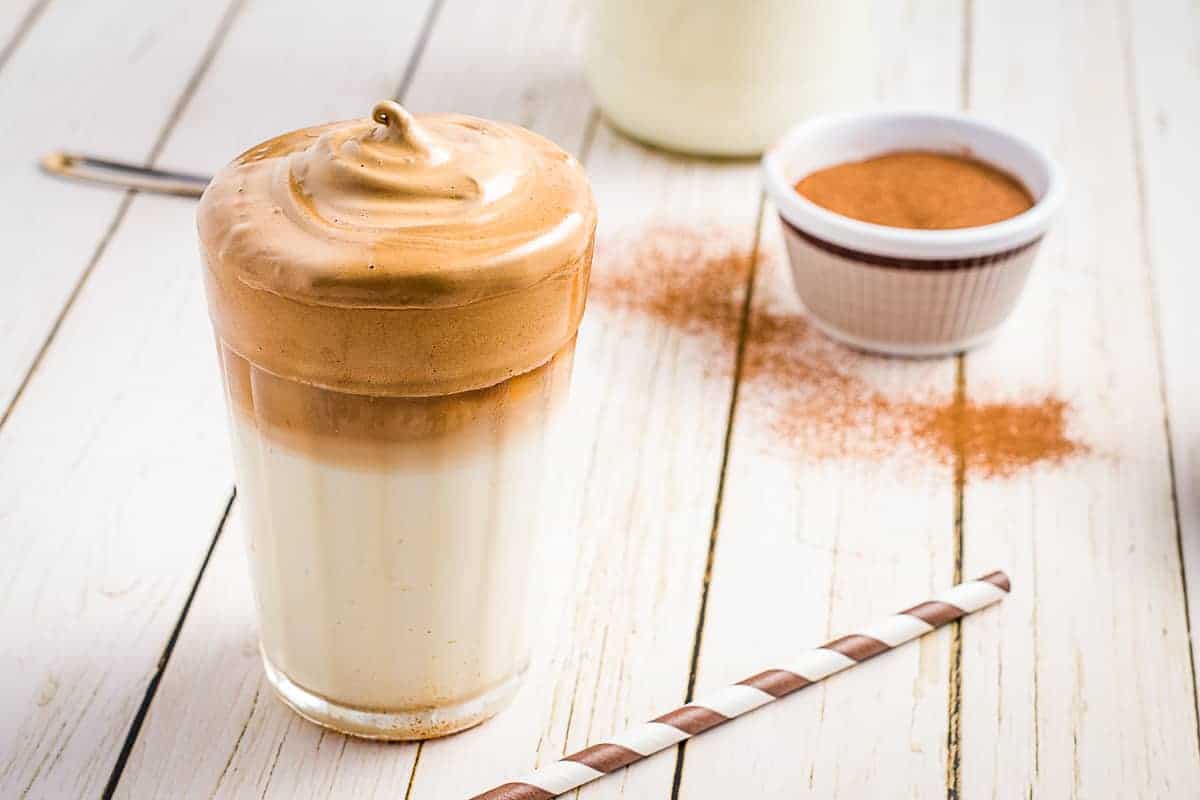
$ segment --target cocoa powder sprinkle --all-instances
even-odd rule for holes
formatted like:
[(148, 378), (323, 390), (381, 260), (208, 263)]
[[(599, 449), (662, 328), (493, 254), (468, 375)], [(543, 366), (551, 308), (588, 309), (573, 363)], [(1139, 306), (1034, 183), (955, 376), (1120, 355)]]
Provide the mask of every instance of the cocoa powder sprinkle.
[(972, 403), (931, 406), (914, 406), (909, 410), (911, 434), (915, 440), (926, 444), (943, 463), (950, 462), (961, 449), (967, 471), (993, 477), (1006, 477), (1039, 463), (1056, 464), (1085, 450), (1084, 446), (1070, 437), (1067, 430), (1068, 404), (1063, 400), (1050, 396), (1026, 403), (1009, 402), (985, 404)]
[(736, 339), (741, 313), (741, 298), (749, 273), (751, 255), (747, 237), (736, 238), (723, 231), (698, 231), (685, 226), (660, 224), (648, 228), (636, 235), (599, 242), (594, 261), (589, 298), (611, 308), (623, 308), (643, 313), (685, 332)]
[[(741, 376), (747, 388), (742, 394), (745, 411), (766, 421), (772, 445), (782, 444), (811, 458), (880, 460), (903, 449), (950, 467), (961, 457), (967, 474), (1002, 479), (1039, 465), (1054, 465), (1088, 452), (1088, 446), (1070, 434), (1070, 404), (1054, 395), (992, 403), (956, 400), (952, 393), (898, 396), (883, 392), (867, 377), (871, 369), (885, 363), (903, 369), (907, 365), (847, 349), (813, 328), (802, 315), (771, 310), (760, 301), (749, 319)], [(651, 225), (630, 236), (600, 241), (592, 280), (591, 299), (597, 306), (643, 314), (689, 335), (708, 337), (727, 354), (738, 345), (743, 299), (753, 257), (745, 237), (718, 229), (700, 230), (680, 225)], [(760, 251), (759, 269), (776, 268)]]

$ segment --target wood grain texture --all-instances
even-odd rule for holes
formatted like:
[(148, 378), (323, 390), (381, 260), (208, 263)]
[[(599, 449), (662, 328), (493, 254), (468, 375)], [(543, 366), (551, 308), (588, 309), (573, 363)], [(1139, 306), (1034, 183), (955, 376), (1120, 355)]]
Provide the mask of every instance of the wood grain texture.
[(62, 0), (49, 4), (0, 72), (0, 141), (0, 206), (6, 211), (2, 230), (5, 264), (0, 273), (0, 420), (14, 397), (80, 279), (107, 237), (126, 200), (123, 193), (52, 179), (40, 171), (37, 159), (49, 149), (74, 148), (140, 163), (150, 155), (211, 40), (229, 3), (189, 4), (181, 9), (143, 0), (96, 3)]
[[(964, 563), (967, 574), (1004, 564), (1013, 580), (1013, 592), (1001, 613), (964, 627), (962, 784), (965, 796), (1026, 797), (1171, 797), (1192, 795), (1200, 782), (1194, 700), (1153, 325), (1153, 301), (1140, 221), (1134, 118), (1120, 13), (1116, 3), (975, 3), (970, 108), (1045, 144), (1061, 160), (1070, 184), (1068, 201), (1044, 248), (1022, 305), (1002, 337), (967, 360), (967, 387), (972, 400), (1025, 399), (1054, 392), (1073, 403), (1072, 429), (1092, 446), (1091, 456), (1003, 480), (969, 480), (965, 496)], [(1156, 47), (1181, 47), (1179, 35), (1162, 29)]]
[(1200, 371), (1195, 366), (1200, 347), (1200, 327), (1195, 320), (1194, 299), (1200, 296), (1200, 278), (1192, 235), (1196, 218), (1196, 187), (1200, 185), (1200, 101), (1200, 7), (1184, 0), (1170, 0), (1152, 3), (1126, 2), (1123, 23), (1131, 90), (1133, 94), (1142, 195), (1143, 240), (1154, 283), (1167, 414), (1173, 459), (1176, 519), (1187, 585), (1194, 682), (1200, 639), (1200, 453)]
[[(766, 668), (783, 664), (803, 650), (877, 619), (951, 582), (953, 571), (955, 494), (952, 469), (899, 450), (839, 458), (820, 456), (794, 433), (786, 398), (812, 387), (783, 385), (750, 372), (740, 384), (696, 684), (698, 694)], [(933, 797), (945, 794), (950, 633), (947, 629), (686, 744), (680, 797)], [(767, 207), (745, 360), (827, 358), (836, 368), (861, 379), (857, 385), (824, 391), (837, 406), (861, 407), (869, 390), (897, 399), (953, 396), (955, 360), (913, 362), (860, 356), (795, 323), (803, 313), (793, 290), (776, 211)], [(957, 109), (960, 99), (963, 33), (961, 16), (936, 3), (880, 3), (875, 7), (879, 41), (878, 90), (881, 103)], [(791, 320), (792, 342), (764, 338), (763, 331), (780, 319)], [(783, 380), (818, 380), (801, 369)], [(840, 431), (822, 429), (823, 445)]]
[[(755, 164), (681, 159), (628, 142), (598, 119), (576, 64), (585, 2), (479, 3), (444, 1), (404, 100), (415, 110), (456, 110), (525, 123), (582, 156), (594, 182), (602, 218), (595, 291), (578, 342), (573, 398), (560, 435), (534, 611), (541, 636), (527, 682), (512, 708), (474, 731), (421, 745), (378, 745), (322, 731), (283, 708), (262, 676), (238, 507), (234, 503), (116, 790), (119, 797), (215, 796), (444, 798), (466, 796), (679, 705), (692, 681), (700, 694), (944, 588), (955, 571), (953, 471), (902, 449), (831, 461), (782, 436), (779, 387), (748, 377), (734, 394), (739, 338), (637, 298), (653, 281), (613, 294), (614, 276), (630, 274), (629, 245), (656, 228), (663, 258), (643, 253), (632, 272), (662, 273), (673, 243), (703, 258), (714, 242), (735, 287), (718, 299), (723, 319), (739, 326), (758, 236), (747, 358), (762, 353), (762, 321), (798, 315), (773, 209), (761, 209)], [(675, 749), (582, 788), (580, 798), (866, 797), (1181, 797), (1200, 786), (1200, 747), (1183, 581), (1191, 581), (1192, 622), (1200, 605), (1200, 443), (1191, 233), (1199, 178), (1200, 11), (1186, 0), (956, 3), (878, 1), (880, 102), (972, 110), (1051, 147), (1069, 177), (1069, 203), (1044, 248), (1017, 317), (996, 343), (966, 359), (966, 387), (973, 401), (1061, 395), (1072, 402), (1071, 429), (1093, 447), (1087, 457), (1003, 479), (970, 478), (964, 490), (964, 574), (1008, 569), (1014, 593), (963, 626), (956, 714), (951, 631), (943, 631), (688, 743), (676, 792)], [(428, 3), (247, 1), (192, 94), (184, 92), (227, 6), (51, 0), (0, 69), (0, 189), (7, 268), (0, 271), (0, 418), (36, 357), (41, 361), (0, 431), (0, 655), (0, 796), (68, 797), (100, 794), (225, 509), (231, 486), (224, 417), (198, 271), (192, 203), (61, 183), (37, 174), (30, 159), (51, 143), (141, 161), (161, 142), (160, 164), (207, 172), (262, 137), (320, 120), (358, 116), (401, 84), (421, 43)], [(949, 397), (955, 387), (954, 361), (898, 362), (852, 356), (829, 344), (880, 395)], [(29, 1), (0, 0), (0, 53), (16, 28)], [(92, 270), (42, 356), (41, 346), (88, 265)]]
[[(192, 201), (147, 196), (134, 199), (0, 436), (0, 511), (6, 531), (0, 545), (4, 661), (20, 665), (4, 683), (2, 795), (93, 796), (102, 790), (228, 500), (232, 481), (219, 382), (201, 284)], [(238, 119), (237, 101), (258, 125), (264, 97), (279, 105), (278, 127), (299, 123), (312, 94), (346, 99), (349, 84), (360, 94), (350, 115), (393, 91), (422, 20), (420, 7), (396, 7), (385, 29), (370, 27), (365, 18), (342, 17), (346, 36), (371, 31), (358, 73), (345, 53), (320, 55), (320, 46), (338, 31), (336, 20), (298, 16), (291, 4), (257, 5), (243, 20), (253, 31), (234, 40), (219, 69), (180, 120), (181, 143), (169, 145), (163, 155), (183, 165), (216, 163), (239, 150), (247, 135), (230, 122)], [(125, 15), (154, 25), (147, 37), (180, 36), (173, 26), (150, 10)], [(305, 61), (317, 74), (295, 83), (298, 64), (287, 62), (299, 42), (318, 53)], [(48, 214), (34, 220), (41, 240), (58, 242), (60, 219)], [(195, 767), (196, 741), (190, 741), (187, 769), (168, 776), (171, 785)], [(175, 11), (179, 26), (196, 25), (195, 19)], [(390, 75), (379, 66), (381, 59), (394, 65)], [(73, 32), (81, 11), (64, 31)], [(93, 191), (71, 186), (76, 196)]]

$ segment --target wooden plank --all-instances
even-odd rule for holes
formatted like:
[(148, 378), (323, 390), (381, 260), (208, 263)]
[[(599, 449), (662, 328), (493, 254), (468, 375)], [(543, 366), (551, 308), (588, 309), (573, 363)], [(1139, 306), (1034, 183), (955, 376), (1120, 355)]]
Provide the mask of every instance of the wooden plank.
[[(557, 493), (564, 500), (540, 568), (552, 581), (539, 592), (540, 637), (527, 684), (511, 710), (473, 732), (424, 744), (411, 789), (411, 800), (465, 796), (577, 749), (680, 702), (684, 696), (731, 391), (737, 320), (754, 231), (758, 191), (755, 165), (678, 159), (638, 146), (601, 125), (585, 159), (601, 210), (600, 241), (588, 314), (581, 331)], [(551, 45), (531, 44), (530, 59), (511, 68), (550, 106), (581, 94), (571, 54), (558, 43), (573, 39), (576, 11), (566, 20), (534, 12), (534, 42), (546, 36)], [(680, 259), (680, 254), (711, 259), (707, 267), (727, 270), (725, 335), (691, 323), (692, 314), (664, 321), (662, 300), (706, 265)], [(668, 752), (627, 773), (586, 787), (580, 797), (665, 797), (671, 792), (674, 758)], [(539, 62), (549, 52), (570, 78), (544, 82), (556, 73)], [(418, 75), (417, 92), (441, 90), (432, 72)], [(647, 222), (660, 228), (680, 227), (646, 242)], [(715, 241), (696, 233), (715, 223), (725, 231)], [(477, 40), (490, 25), (456, 41), (455, 50)], [(524, 42), (531, 37), (514, 31), (510, 38)], [(448, 38), (461, 28), (439, 28)], [(674, 302), (700, 301), (682, 294)]]
[[(157, 508), (166, 475), (137, 465), (181, 466), (171, 448), (191, 433), (175, 429), (152, 444), (137, 433), (141, 424), (162, 419), (170, 407), (156, 407), (163, 388), (143, 375), (151, 367), (170, 380), (176, 366), (145, 363), (145, 342), (137, 328), (114, 325), (107, 314), (84, 313), (76, 324), (106, 331), (111, 358), (97, 359), (86, 336), (29, 398), (32, 406), (8, 419), (0, 439), (0, 512), (6, 534), (0, 540), (0, 618), (7, 635), (0, 650), (6, 663), (17, 665), (5, 683), (0, 739), (0, 794), (75, 795), (102, 787), (183, 594), (157, 583), (152, 560), (121, 535), (120, 527)], [(46, 146), (87, 144), (135, 159), (147, 153), (218, 25), (224, 7), (216, 5), (179, 12), (150, 3), (90, 4), (61, 2), (46, 10), (0, 72), (0, 100), (9, 111), (0, 123), (6, 145), (0, 166), (8, 266), (0, 277), (0, 407), (5, 409), (63, 302), (122, 203), (121, 194), (68, 186), (37, 173), (35, 158)], [(136, 287), (110, 280), (114, 307), (153, 318), (166, 310), (152, 301), (171, 275), (163, 273)], [(94, 656), (115, 644), (131, 644), (129, 660), (97, 664)], [(149, 413), (130, 413), (130, 393), (140, 393)], [(182, 541), (171, 545), (190, 549), (192, 569), (205, 549)], [(169, 333), (159, 344), (165, 349), (177, 344)], [(133, 497), (146, 499), (144, 506), (127, 503)], [(111, 390), (92, 392), (106, 381)]]
[[(415, 753), (415, 747), (381, 747), (326, 734), (293, 718), (263, 694), (256, 660), (228, 654), (215, 664), (203, 621), (221, 618), (228, 596), (246, 597), (240, 571), (223, 540), (200, 593), (130, 764), (128, 794), (157, 785), (157, 770), (172, 775), (195, 769), (195, 753), (181, 744), (154, 745), (185, 718), (199, 731), (214, 731), (200, 784), (230, 793), (251, 788), (294, 794), (344, 793), (420, 797), (463, 796), (604, 734), (683, 698), (730, 391), (733, 343), (689, 334), (647, 316), (618, 291), (606, 308), (596, 295), (579, 341), (575, 385), (560, 468), (562, 513), (547, 546), (543, 572), (553, 577), (540, 588), (542, 637), (527, 685), (513, 709), (473, 732), (423, 745), (415, 782), (406, 788), (403, 767)], [(579, 8), (537, 3), (485, 11), (466, 3), (450, 3), (433, 32), (409, 100), (415, 108), (438, 106), (520, 120), (576, 149), (583, 145), (590, 110), (580, 99), (578, 79), (555, 76), (573, 73), (571, 43)], [(715, 165), (679, 160), (644, 150), (602, 129), (591, 149), (589, 161), (605, 216), (602, 236), (613, 256), (597, 264), (597, 274), (623, 272), (633, 265), (616, 262), (615, 242), (653, 213), (666, 221), (719, 219), (733, 229), (737, 248), (748, 250), (755, 225), (757, 181), (753, 164)], [(522, 42), (524, 46), (504, 52), (506, 79), (479, 90), (477, 70), (459, 61), (483, 42)], [(670, 755), (630, 776), (631, 784), (659, 794), (669, 791), (673, 766)], [(749, 259), (734, 264), (732, 304), (738, 308), (736, 288)], [(223, 717), (232, 703), (244, 727), (227, 725)], [(319, 775), (319, 779), (276, 785), (288, 775)], [(248, 617), (242, 616), (237, 641), (250, 641)], [(610, 781), (601, 791), (617, 792), (622, 784)]]
[(438, 22), (405, 101), (415, 111), (451, 111), (513, 122), (537, 131), (576, 155), (580, 153), (593, 107), (587, 86), (577, 65), (577, 47), (587, 3), (580, 0), (526, 0), (504, 3), (469, 3), (458, 0), (447, 0), (438, 15)]
[(103, 268), (96, 271), (3, 431), (0, 452), (0, 511), (6, 533), (0, 539), (0, 659), (14, 665), (3, 685), (5, 713), (0, 721), (0, 796), (95, 796), (103, 787), (219, 519), (229, 490), (228, 456), (220, 435), (220, 397), (206, 371), (214, 370), (211, 341), (201, 334), (206, 321), (202, 308), (188, 296), (200, 290), (194, 246), (183, 233), (192, 209), (186, 201), (135, 204), (130, 214), (141, 235), (114, 238)]
[[(0, 511), (6, 533), (0, 540), (0, 607), (5, 633), (0, 658), (16, 667), (6, 679), (0, 733), (0, 796), (95, 796), (103, 789), (229, 497), (231, 473), (218, 375), (204, 302), (194, 232), (194, 202), (142, 195), (131, 202), (124, 225), (116, 231), (0, 436)], [(411, 4), (341, 6), (338, 15), (299, 14), (291, 3), (255, 3), (238, 22), (233, 37), (179, 123), (179, 136), (164, 150), (164, 159), (186, 167), (215, 165), (261, 134), (306, 121), (337, 109), (342, 116), (362, 114), (378, 98), (394, 91), (423, 20), (424, 8)], [(181, 38), (153, 6), (113, 22), (113, 30), (143, 21), (162, 46), (182, 47)], [(190, 739), (162, 791), (186, 782), (209, 743)], [(198, 20), (173, 8), (169, 17), (194, 26)], [(74, 17), (63, 32), (77, 37)], [(229, 716), (231, 703), (212, 710)]]
[(1153, 3), (1129, 3), (1128, 34), (1133, 81), (1143, 196), (1144, 239), (1154, 280), (1173, 461), (1176, 515), (1187, 583), (1194, 680), (1200, 640), (1196, 625), (1200, 624), (1200, 409), (1200, 370), (1196, 369), (1196, 354), (1200, 352), (1200, 326), (1195, 325), (1193, 299), (1200, 296), (1200, 280), (1191, 233), (1194, 225), (1196, 204), (1195, 187), (1200, 184), (1200, 156), (1195, 145), (1200, 139), (1200, 70), (1200, 7), (1182, 0)]
[[(837, 345), (806, 326), (788, 274), (787, 259), (776, 214), (768, 207), (733, 429), (696, 683), (698, 694), (787, 661), (797, 653), (916, 602), (952, 581), (954, 542), (954, 481), (951, 467), (871, 439), (866, 431), (837, 420), (866, 412), (871, 393), (897, 400), (953, 397), (955, 359), (916, 362), (865, 357)], [(944, 631), (688, 743), (685, 751), (680, 796), (710, 798), (745, 796), (759, 798), (905, 796), (932, 797), (946, 793), (950, 631)], [(877, 3), (875, 18), (880, 36), (879, 98), (883, 103), (958, 108), (963, 36), (961, 15), (932, 3)], [(821, 410), (792, 405), (807, 392)], [(887, 425), (890, 414), (883, 411), (874, 423)]]
[[(1090, 456), (1005, 479), (970, 479), (965, 492), (964, 570), (968, 574), (1003, 565), (1011, 571), (1014, 590), (1001, 613), (983, 616), (964, 627), (962, 784), (964, 796), (1026, 797), (1161, 797), (1193, 794), (1200, 781), (1194, 700), (1153, 325), (1153, 302), (1142, 236), (1132, 103), (1121, 19), (1116, 2), (975, 3), (970, 96), (972, 109), (1048, 145), (1061, 161), (1070, 182), (1068, 205), (1046, 245), (1014, 322), (994, 345), (968, 357), (966, 386), (975, 402), (1057, 395), (1073, 403), (1071, 430), (1093, 448)], [(1156, 27), (1153, 48), (1180, 48), (1184, 31)]]
[[(566, 514), (541, 570), (558, 579), (544, 594), (542, 640), (528, 683), (511, 712), (467, 735), (424, 745), (413, 788), (413, 799), (463, 796), (579, 749), (680, 703), (685, 695), (731, 392), (738, 318), (756, 224), (758, 184), (754, 165), (680, 160), (636, 145), (601, 127), (587, 158), (603, 219), (589, 315), (581, 332), (568, 427), (575, 454), (564, 454), (559, 492), (568, 498)], [(623, 774), (586, 787), (580, 797), (666, 797), (673, 782), (674, 758), (668, 751)], [(708, 328), (703, 294), (692, 297), (679, 289), (715, 269), (726, 272), (714, 293), (721, 302), (720, 331)], [(670, 303), (698, 303), (698, 313), (660, 319)], [(645, 241), (647, 218), (672, 231)], [(716, 238), (696, 232), (722, 229)], [(669, 270), (677, 276), (658, 283)]]
[(325, 121), (368, 116), (375, 102), (393, 96), (403, 80), (411, 58), (420, 41), (432, 0), (393, 5), (363, 0), (339, 4), (335, 14), (314, 5), (302, 11), (281, 0), (257, 0), (245, 8), (162, 152), (161, 163), (182, 166), (192, 171), (212, 173), (245, 149), (279, 133)]
[(0, 207), (4, 208), (5, 269), (0, 270), (0, 421), (79, 280), (108, 234), (125, 198), (120, 192), (54, 180), (40, 171), (37, 160), (47, 149), (77, 149), (138, 162), (148, 157), (219, 24), (228, 3), (188, 4), (180, 9), (144, 0), (119, 0), (110, 4), (64, 0), (50, 3), (0, 72), (0, 137), (5, 142), (0, 158)]
[[(407, 800), (467, 796), (530, 766), (535, 759), (551, 760), (563, 754), (562, 717), (574, 699), (567, 671), (577, 643), (569, 634), (581, 612), (576, 609), (572, 589), (578, 578), (575, 565), (595, 556), (596, 540), (580, 532), (577, 487), (584, 454), (592, 452), (594, 421), (579, 422), (578, 404), (589, 376), (604, 372), (588, 370), (596, 361), (588, 332), (597, 307), (592, 301), (576, 346), (571, 405), (561, 427), (566, 441), (558, 444), (557, 484), (546, 493), (558, 502), (547, 513), (547, 534), (535, 570), (544, 577), (535, 593), (533, 659), (524, 685), (511, 708), (475, 730), (420, 745), (418, 764), (407, 785), (383, 786), (369, 796), (391, 797), (403, 790)], [(410, 104), (415, 108), (440, 108), (517, 122), (548, 137), (583, 159), (595, 124), (594, 109), (578, 66), (578, 46), (586, 3), (527, 0), (502, 4), (481, 4), (450, 0), (443, 7), (410, 91)], [(386, 754), (373, 755), (378, 772), (387, 768)], [(598, 196), (603, 226), (609, 209)], [(350, 749), (362, 750), (355, 741)]]

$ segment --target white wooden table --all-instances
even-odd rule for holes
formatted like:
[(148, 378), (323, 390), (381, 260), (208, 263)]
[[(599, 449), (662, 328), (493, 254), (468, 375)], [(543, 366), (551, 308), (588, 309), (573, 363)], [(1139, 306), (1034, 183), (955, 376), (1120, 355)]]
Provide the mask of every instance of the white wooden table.
[[(1090, 456), (1004, 478), (955, 480), (954, 469), (902, 455), (857, 461), (762, 447), (761, 386), (735, 379), (755, 345), (745, 317), (766, 308), (794, 312), (775, 213), (763, 201), (754, 163), (689, 161), (646, 149), (613, 132), (598, 115), (576, 65), (582, 7), (564, 0), (377, 0), (166, 3), (149, 0), (0, 0), (0, 796), (461, 798), (924, 597), (960, 577), (1006, 568), (1015, 590), (1001, 606), (582, 789), (583, 798), (872, 797), (1196, 797), (1200, 792), (1195, 650), (1188, 621), (1200, 619), (1200, 382), (1196, 230), (1200, 171), (1200, 8), (1187, 0), (878, 2), (880, 103), (966, 109), (1049, 145), (1067, 169), (1071, 194), (1012, 326), (995, 344), (959, 360), (914, 363), (868, 360), (861, 370), (883, 392), (964, 390), (976, 401), (1052, 392), (1073, 403), (1072, 428), (1093, 447)], [(601, 203), (601, 249), (648, 221), (724, 228), (749, 251), (733, 298), (740, 337), (713, 338), (630, 310), (593, 303), (581, 333), (557, 521), (545, 547), (536, 662), (513, 708), (474, 731), (422, 744), (384, 745), (346, 739), (301, 721), (273, 698), (260, 670), (218, 379), (200, 283), (191, 201), (57, 182), (34, 168), (38, 154), (55, 146), (204, 172), (269, 134), (319, 121), (365, 115), (375, 100), (395, 95), (415, 110), (454, 110), (516, 121), (550, 136), (584, 160)]]

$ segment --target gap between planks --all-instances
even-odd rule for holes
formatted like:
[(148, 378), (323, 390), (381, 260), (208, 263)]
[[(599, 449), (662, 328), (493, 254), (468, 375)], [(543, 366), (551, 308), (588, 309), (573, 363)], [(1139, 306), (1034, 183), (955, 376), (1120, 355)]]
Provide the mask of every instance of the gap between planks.
[[(947, 759), (946, 792), (947, 800), (958, 800), (961, 795), (961, 714), (962, 692), (962, 619), (950, 624), (950, 650), (948, 684)], [(953, 496), (952, 584), (956, 585), (963, 580), (964, 508), (966, 470), (965, 442), (960, 434), (954, 443)], [(966, 379), (965, 356), (961, 353), (955, 356), (955, 383), (953, 401), (954, 413), (961, 420), (965, 416), (966, 398)]]
[(198, 570), (195, 578), (151, 679), (145, 691), (144, 696), (131, 724), (102, 795), (105, 800), (110, 800), (114, 795), (124, 769), (153, 700), (162, 677), (167, 667), (200, 584), (230, 515), (236, 496), (236, 489), (231, 492), (213, 537)]
[[(961, 724), (963, 642), (962, 637), (962, 620), (955, 620), (950, 627), (950, 645), (948, 681), (946, 789), (947, 800), (958, 800), (961, 796)], [(953, 538), (953, 566), (952, 585), (963, 581), (963, 570), (966, 461), (965, 444), (960, 435), (954, 445)], [(974, 0), (963, 0), (962, 15), (962, 65), (960, 75), (960, 103), (962, 112), (968, 112), (971, 104), (972, 44), (973, 34)], [(962, 352), (955, 356), (955, 369), (954, 406), (960, 418), (965, 414), (966, 394), (966, 359)]]
[[(754, 232), (752, 240), (746, 285), (739, 324), (738, 343), (722, 454), (707, 553), (701, 587), (701, 593), (684, 702), (688, 703), (693, 700), (700, 655), (713, 567), (721, 518), (722, 503), (730, 454), (734, 420), (736, 412), (752, 308), (765, 206), (765, 193), (760, 192)], [(677, 745), (676, 757), (670, 800), (678, 800), (682, 779), (687, 743), (686, 739)]]

